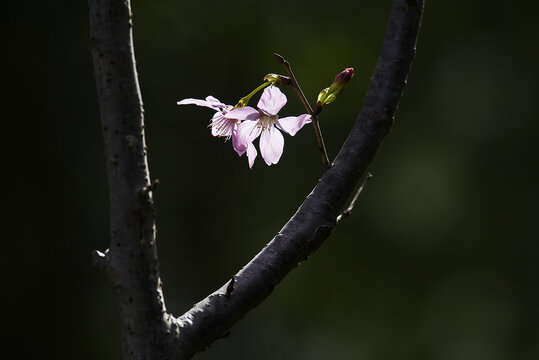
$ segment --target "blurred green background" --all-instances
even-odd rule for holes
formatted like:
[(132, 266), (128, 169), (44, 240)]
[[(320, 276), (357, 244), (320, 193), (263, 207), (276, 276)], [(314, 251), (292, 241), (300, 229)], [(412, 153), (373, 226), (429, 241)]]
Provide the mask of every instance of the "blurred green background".
[[(195, 358), (200, 359), (415, 359), (454, 360), (539, 359), (539, 268), (537, 259), (538, 151), (538, 1), (427, 1), (415, 60), (393, 128), (368, 171), (374, 174), (351, 217), (341, 224), (316, 254), (290, 274), (271, 297), (233, 328), (231, 335)], [(168, 309), (178, 315), (226, 281), (276, 234), (316, 183), (322, 169), (310, 126), (293, 138), (286, 136), (284, 154), (278, 165), (267, 167), (259, 156), (252, 170), (222, 140), (211, 137), (206, 126), (213, 111), (193, 106), (176, 106), (178, 99), (211, 95), (231, 105), (260, 83), (266, 73), (283, 71), (273, 58), (273, 51), (283, 54), (291, 63), (306, 94), (311, 100), (345, 67), (354, 67), (357, 73), (342, 96), (320, 116), (330, 156), (334, 157), (359, 111), (384, 36), (391, 1), (227, 1), (133, 1), (136, 54), (146, 113), (150, 171), (161, 183), (156, 196), (159, 253)], [(119, 320), (114, 296), (103, 278), (90, 268), (90, 250), (108, 248), (108, 205), (106, 179), (95, 86), (88, 47), (87, 4), (78, 2), (9, 2), (2, 18), (3, 121), (7, 129), (4, 139), (5, 248), (1, 255), (5, 281), (2, 293), (4, 339), (21, 359), (120, 359)], [(301, 103), (289, 89), (283, 89), (290, 99), (282, 115), (302, 113)]]

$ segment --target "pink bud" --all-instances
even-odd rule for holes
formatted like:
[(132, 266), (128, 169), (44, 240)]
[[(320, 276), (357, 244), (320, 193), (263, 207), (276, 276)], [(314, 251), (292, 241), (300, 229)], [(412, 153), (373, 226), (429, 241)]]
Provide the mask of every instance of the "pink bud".
[(354, 75), (354, 68), (346, 68), (345, 70), (338, 74), (333, 82), (329, 88), (325, 89), (320, 92), (315, 110), (315, 114), (318, 114), (326, 104), (333, 102), (342, 92), (344, 88), (349, 81)]
[(354, 74), (354, 69), (352, 68), (347, 68), (336, 76), (335, 78), (335, 82), (344, 82), (345, 85), (353, 76)]

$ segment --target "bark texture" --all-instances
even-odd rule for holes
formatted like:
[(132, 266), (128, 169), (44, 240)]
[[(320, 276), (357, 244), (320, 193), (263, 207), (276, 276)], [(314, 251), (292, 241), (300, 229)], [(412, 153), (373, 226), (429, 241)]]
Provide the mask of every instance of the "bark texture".
[(90, 20), (90, 44), (96, 79), (104, 142), (109, 189), (111, 238), (110, 247), (105, 253), (94, 251), (93, 260), (96, 267), (105, 273), (118, 299), (122, 330), (124, 359), (160, 359), (161, 342), (166, 338), (166, 312), (161, 290), (156, 249), (154, 211), (144, 135), (144, 121), (142, 101), (136, 72), (131, 29), (132, 19), (129, 1), (113, 0), (93, 0), (89, 2)]
[(386, 35), (363, 107), (349, 135), (331, 168), (325, 172), (320, 181), (286, 225), (262, 250), (229, 281), (216, 291), (198, 303), (188, 312), (177, 318), (166, 312), (161, 290), (155, 240), (155, 227), (150, 180), (145, 151), (142, 103), (136, 74), (131, 31), (131, 16), (129, 0), (90, 0), (90, 33), (105, 145), (111, 206), (111, 247), (106, 253), (94, 252), (94, 265), (105, 273), (118, 297), (122, 326), (124, 359), (188, 359), (221, 337), (249, 311), (263, 301), (289, 272), (319, 247), (336, 225), (336, 219), (392, 126), (394, 117), (415, 52), (415, 46), (423, 8), (423, 0), (394, 0)]

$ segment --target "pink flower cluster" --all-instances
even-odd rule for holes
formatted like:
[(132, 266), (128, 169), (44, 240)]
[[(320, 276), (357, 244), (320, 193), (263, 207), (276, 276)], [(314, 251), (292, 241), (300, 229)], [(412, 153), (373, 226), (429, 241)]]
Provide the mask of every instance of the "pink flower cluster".
[(260, 136), (259, 146), (262, 157), (267, 165), (276, 164), (282, 156), (284, 145), (284, 138), (279, 129), (293, 136), (306, 124), (311, 122), (311, 115), (305, 114), (295, 117), (289, 117), (279, 118), (278, 113), (288, 100), (278, 87), (272, 85), (265, 89), (257, 105), (257, 109), (248, 106), (236, 108), (222, 103), (211, 95), (202, 100), (189, 98), (179, 101), (178, 105), (192, 104), (206, 107), (216, 110), (210, 124), (213, 136), (231, 138), (233, 147), (240, 157), (247, 152), (249, 166), (251, 169), (258, 154), (252, 142)]

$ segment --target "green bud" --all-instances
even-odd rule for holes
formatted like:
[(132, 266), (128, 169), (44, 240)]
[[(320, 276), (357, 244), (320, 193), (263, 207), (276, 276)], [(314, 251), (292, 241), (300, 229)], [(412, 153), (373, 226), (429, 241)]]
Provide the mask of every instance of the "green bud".
[(325, 103), (325, 102), (329, 88), (330, 87), (328, 87), (324, 89), (320, 91), (320, 92), (317, 99), (317, 103)]
[(334, 101), (342, 92), (344, 88), (349, 81), (354, 75), (354, 68), (347, 68), (336, 76), (335, 79), (329, 88), (324, 89), (319, 93), (315, 110), (315, 114), (320, 113), (325, 105), (330, 103)]

